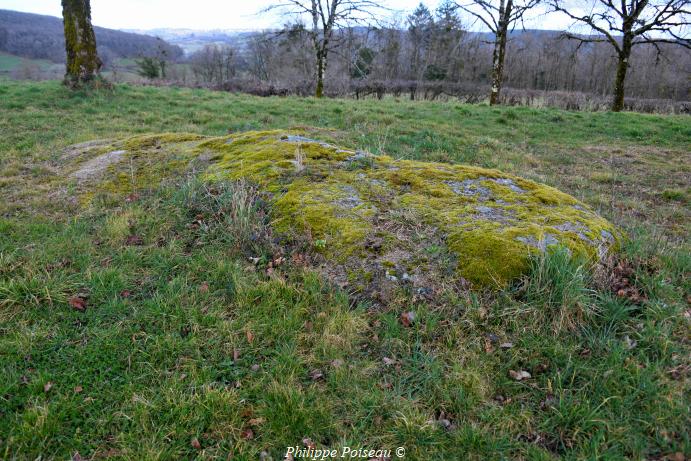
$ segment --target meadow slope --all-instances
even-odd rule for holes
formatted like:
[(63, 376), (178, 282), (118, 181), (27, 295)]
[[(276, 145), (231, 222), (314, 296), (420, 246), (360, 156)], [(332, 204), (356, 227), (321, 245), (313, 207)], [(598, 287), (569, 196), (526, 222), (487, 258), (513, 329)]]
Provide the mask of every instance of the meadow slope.
[[(406, 448), (406, 459), (678, 459), (691, 456), (689, 421), (690, 222), (691, 120), (685, 116), (571, 112), (549, 109), (491, 107), (442, 102), (319, 100), (311, 98), (262, 98), (200, 90), (125, 86), (94, 92), (70, 92), (57, 83), (0, 82), (0, 376), (0, 459), (66, 459), (78, 453), (82, 459), (283, 459), (287, 446)], [(400, 158), (459, 163), (498, 169), (554, 186), (585, 202), (630, 235), (619, 261), (594, 276), (562, 251), (534, 260), (531, 276), (499, 293), (469, 293), (432, 304), (410, 296), (376, 309), (321, 280), (298, 253), (278, 263), (276, 245), (266, 228), (272, 214), (248, 184), (222, 183), (213, 189), (192, 177), (175, 177), (162, 186), (127, 198), (94, 200), (90, 206), (64, 198), (75, 184), (65, 173), (65, 147), (96, 139), (117, 139), (141, 133), (180, 132), (219, 135), (242, 131), (310, 127), (340, 145)]]

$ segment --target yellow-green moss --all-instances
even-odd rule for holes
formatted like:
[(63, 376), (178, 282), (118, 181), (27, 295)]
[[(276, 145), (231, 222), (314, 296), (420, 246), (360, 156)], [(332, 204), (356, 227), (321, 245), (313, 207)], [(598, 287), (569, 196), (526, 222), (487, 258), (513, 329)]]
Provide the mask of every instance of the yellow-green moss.
[(109, 196), (115, 199), (139, 190), (155, 188), (159, 186), (163, 180), (175, 177), (189, 169), (191, 163), (199, 158), (195, 150), (199, 141), (206, 138), (200, 135), (192, 134), (165, 133), (135, 136), (100, 148), (95, 154), (99, 156), (115, 150), (121, 150), (125, 152), (118, 162), (108, 165), (103, 172), (97, 175), (96, 181), (88, 180), (81, 198), (81, 203), (87, 205), (97, 196), (104, 198)]
[[(421, 262), (420, 233), (431, 233), (456, 256), (456, 273), (478, 287), (500, 287), (526, 271), (530, 255), (553, 243), (564, 245), (574, 253), (598, 258), (601, 248), (616, 244), (617, 234), (611, 225), (572, 197), (551, 187), (493, 170), (469, 166), (394, 159), (386, 156), (375, 156), (309, 139), (309, 130), (252, 132), (212, 138), (181, 134), (145, 135), (124, 140), (121, 147), (128, 151), (125, 160), (113, 168), (112, 176), (101, 185), (104, 190), (115, 192), (156, 185), (162, 178), (184, 171), (195, 159), (203, 158), (209, 163), (204, 175), (207, 180), (226, 179), (247, 179), (273, 195), (274, 231), (289, 238), (299, 235), (320, 243), (314, 247), (330, 260), (341, 262), (374, 259), (382, 271), (414, 271)], [(350, 268), (348, 273), (373, 273), (367, 269)], [(376, 252), (366, 242), (372, 239), (379, 240)], [(386, 259), (391, 252), (396, 252), (396, 258)], [(124, 167), (135, 164), (134, 171)]]
[(161, 133), (159, 134), (150, 134), (134, 136), (123, 141), (122, 146), (123, 148), (134, 152), (164, 144), (175, 143), (189, 141), (198, 141), (205, 138), (202, 136), (197, 134), (185, 133)]

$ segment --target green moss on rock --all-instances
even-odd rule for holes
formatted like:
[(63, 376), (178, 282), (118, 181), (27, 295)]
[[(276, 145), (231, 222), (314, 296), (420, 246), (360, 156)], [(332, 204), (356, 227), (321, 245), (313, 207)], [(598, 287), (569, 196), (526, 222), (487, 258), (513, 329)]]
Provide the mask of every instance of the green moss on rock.
[(343, 266), (343, 278), (350, 282), (354, 274), (368, 274), (365, 283), (374, 283), (378, 278), (422, 286), (434, 277), (433, 265), (442, 263), (421, 253), (425, 247), (442, 247), (451, 257), (443, 260), (458, 280), (463, 279), (480, 288), (500, 288), (525, 272), (531, 255), (551, 245), (563, 245), (573, 252), (597, 260), (618, 243), (619, 235), (612, 225), (571, 196), (553, 188), (495, 170), (468, 166), (394, 159), (336, 146), (309, 138), (308, 130), (251, 132), (211, 138), (185, 134), (148, 135), (131, 138), (109, 147), (127, 150), (126, 159), (111, 168), (99, 187), (109, 191), (129, 191), (136, 186), (151, 187), (164, 178), (190, 170), (194, 164), (203, 165), (203, 175), (208, 181), (245, 179), (257, 184), (273, 197), (273, 227), (276, 233), (290, 240), (298, 236), (321, 242), (314, 248), (337, 266)]

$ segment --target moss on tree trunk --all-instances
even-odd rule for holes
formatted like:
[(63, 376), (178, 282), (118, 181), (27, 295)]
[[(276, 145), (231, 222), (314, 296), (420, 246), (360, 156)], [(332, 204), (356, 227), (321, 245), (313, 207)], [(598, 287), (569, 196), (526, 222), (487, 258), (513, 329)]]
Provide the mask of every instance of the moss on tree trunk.
[(62, 0), (64, 29), (66, 52), (66, 68), (65, 83), (71, 86), (79, 86), (94, 79), (99, 73), (102, 63), (97, 54), (95, 34), (91, 22), (90, 0)]

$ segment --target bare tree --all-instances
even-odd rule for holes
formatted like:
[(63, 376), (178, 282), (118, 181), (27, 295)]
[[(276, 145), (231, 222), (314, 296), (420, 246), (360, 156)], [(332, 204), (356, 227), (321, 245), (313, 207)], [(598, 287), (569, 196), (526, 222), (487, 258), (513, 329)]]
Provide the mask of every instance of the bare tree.
[(550, 5), (554, 11), (561, 12), (576, 21), (585, 24), (601, 35), (596, 37), (571, 34), (566, 34), (567, 37), (585, 43), (609, 42), (615, 50), (618, 59), (614, 87), (614, 94), (611, 110), (617, 112), (624, 108), (625, 82), (633, 46), (643, 44), (651, 44), (660, 51), (659, 44), (664, 43), (676, 44), (691, 49), (691, 39), (681, 36), (685, 27), (691, 25), (691, 0), (623, 0), (617, 5), (614, 0), (594, 0), (588, 9), (582, 15), (564, 5), (564, 0), (549, 0)]
[(64, 30), (66, 53), (66, 68), (65, 83), (73, 86), (77, 86), (92, 80), (100, 70), (102, 63), (97, 54), (95, 35), (91, 22), (90, 0), (62, 0)]
[(503, 80), (503, 74), (507, 43), (509, 31), (514, 29), (517, 24), (522, 21), (526, 12), (537, 5), (541, 0), (472, 0), (465, 4), (458, 4), (459, 7), (483, 23), (494, 35), (494, 49), (492, 59), (492, 69), (490, 97), (490, 106), (498, 103)]
[(199, 80), (205, 83), (216, 83), (220, 84), (236, 76), (236, 52), (234, 48), (228, 45), (221, 45), (211, 44), (205, 46), (190, 57), (190, 61), (193, 73)]
[(315, 76), (316, 82), (315, 96), (319, 98), (323, 96), (324, 86), (324, 80), (329, 52), (338, 44), (334, 33), (337, 28), (354, 24), (362, 24), (374, 18), (374, 11), (382, 8), (376, 0), (286, 0), (283, 2), (272, 6), (268, 9), (280, 9), (291, 15), (302, 17), (306, 15), (311, 19), (311, 28), (308, 32), (314, 48), (316, 69)]

